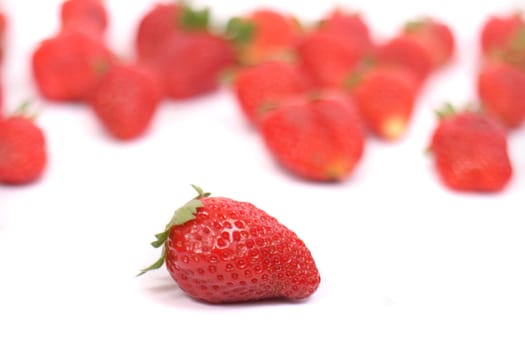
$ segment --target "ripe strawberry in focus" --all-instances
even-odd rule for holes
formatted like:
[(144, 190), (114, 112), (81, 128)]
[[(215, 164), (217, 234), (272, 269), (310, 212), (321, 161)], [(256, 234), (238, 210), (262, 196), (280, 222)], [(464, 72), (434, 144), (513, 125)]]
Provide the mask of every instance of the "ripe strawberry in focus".
[(488, 17), (483, 24), (480, 33), (480, 42), (482, 53), (484, 58), (490, 60), (494, 60), (511, 64), (525, 71), (525, 20), (521, 12), (502, 15), (493, 15)]
[(375, 44), (372, 39), (369, 27), (361, 13), (348, 11), (338, 8), (331, 12), (324, 18), (320, 22), (319, 30), (341, 36), (342, 39), (351, 42), (368, 56), (374, 56)]
[(112, 137), (121, 140), (128, 140), (137, 138), (145, 133), (150, 125), (161, 98), (161, 90), (158, 77), (144, 67), (137, 64), (127, 64), (121, 63), (112, 66), (102, 79), (89, 100), (89, 104), (102, 124)]
[(342, 88), (347, 77), (355, 69), (359, 66), (366, 57), (366, 51), (357, 43), (345, 39), (342, 35), (336, 34), (326, 31), (317, 30), (304, 35), (296, 47), (296, 52), (299, 65), (312, 82), (314, 84), (320, 87), (327, 88)]
[(428, 17), (424, 17), (416, 20), (407, 22), (403, 29), (403, 34), (414, 38), (422, 43), (425, 47), (429, 48), (433, 59), (433, 68), (437, 69), (450, 62), (455, 50), (455, 39), (451, 28), (443, 22), (434, 18)]
[(86, 100), (105, 73), (115, 61), (115, 57), (109, 48), (101, 41), (82, 31), (72, 31), (62, 32), (40, 42), (32, 54), (32, 70), (34, 81), (41, 95), (45, 98), (56, 101), (82, 101)]
[(229, 303), (267, 299), (280, 298), (295, 300), (308, 298), (317, 290), (320, 282), (320, 276), (312, 255), (304, 243), (297, 235), (264, 211), (247, 202), (242, 202), (223, 197), (212, 197), (194, 185), (198, 193), (196, 197), (177, 210), (163, 232), (156, 235), (156, 240), (151, 244), (156, 248), (162, 247), (163, 251), (160, 260), (142, 271), (139, 275), (151, 270), (160, 268), (165, 262), (168, 272), (181, 289), (193, 298), (211, 303)]
[(299, 69), (293, 64), (281, 61), (269, 61), (255, 66), (245, 67), (238, 71), (233, 82), (233, 89), (236, 99), (244, 114), (251, 123), (257, 125), (262, 113), (269, 108), (273, 108), (279, 105), (280, 101), (292, 95), (301, 93), (306, 91), (308, 85), (306, 80)]
[(395, 66), (374, 66), (356, 76), (349, 91), (353, 98), (363, 121), (368, 130), (378, 137), (387, 140), (396, 140), (402, 137), (405, 133), (412, 118), (414, 106), (417, 100), (418, 94), (418, 81), (411, 71)]
[(0, 118), (0, 183), (18, 185), (27, 184), (35, 181), (41, 177), (45, 169), (47, 162), (46, 140), (43, 132), (28, 115), (16, 113), (7, 117)]
[(503, 127), (495, 120), (479, 112), (469, 110), (461, 111), (455, 111), (450, 108), (440, 115), (440, 120), (433, 132), (429, 149), (433, 157), (436, 169), (443, 182), (448, 188), (459, 191), (476, 192), (497, 192), (502, 190), (508, 183), (512, 176), (513, 171), (511, 161), (508, 154), (507, 135)]
[(66, 0), (61, 4), (60, 11), (60, 20), (61, 30), (81, 30), (99, 37), (103, 36), (108, 26), (109, 17), (103, 0)]
[(480, 69), (478, 74), (477, 87), (478, 96), (484, 108), (488, 114), (496, 118), (506, 126), (511, 129), (516, 128), (522, 125), (525, 118), (525, 72), (509, 64), (502, 62), (486, 62)]
[(278, 162), (282, 166), (296, 176), (313, 181), (342, 181), (351, 175), (362, 158), (365, 144), (364, 136), (359, 118), (350, 99), (338, 91), (321, 91), (316, 95), (310, 96), (306, 94), (291, 98), (265, 114), (260, 123), (260, 129), (265, 143), (270, 153)]
[(434, 69), (434, 58), (428, 47), (412, 36), (404, 34), (398, 34), (379, 45), (377, 52), (377, 61), (382, 65), (388, 65), (397, 66), (412, 71), (418, 79), (419, 85), (422, 85), (427, 79)]
[(275, 10), (267, 8), (261, 8), (241, 17), (235, 17), (229, 20), (226, 30), (226, 34), (232, 41), (236, 51), (237, 60), (244, 65), (255, 65), (270, 60), (282, 60), (289, 61), (293, 53), (293, 48), (302, 31), (301, 27), (295, 18), (281, 13)]

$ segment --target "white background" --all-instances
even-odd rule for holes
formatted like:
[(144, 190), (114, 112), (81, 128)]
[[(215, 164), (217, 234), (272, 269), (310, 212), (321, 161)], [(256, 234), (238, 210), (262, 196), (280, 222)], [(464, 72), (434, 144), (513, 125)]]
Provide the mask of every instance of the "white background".
[[(313, 21), (337, 4), (362, 11), (377, 40), (393, 34), (405, 20), (428, 13), (449, 23), (456, 34), (458, 51), (452, 64), (431, 78), (417, 106), (408, 134), (398, 142), (386, 143), (370, 139), (359, 167), (351, 178), (339, 184), (314, 184), (294, 178), (280, 169), (264, 148), (259, 135), (247, 126), (228, 90), (186, 102), (166, 102), (160, 107), (148, 135), (134, 142), (122, 143), (111, 140), (84, 105), (51, 104), (39, 98), (32, 82), (29, 63), (31, 52), (40, 40), (56, 31), (59, 1), (4, 0), (2, 5), (10, 18), (6, 62), (4, 68), (5, 110), (13, 110), (23, 99), (33, 99), (40, 113), (37, 122), (46, 131), (50, 163), (42, 180), (32, 185), (16, 187), (0, 186), (0, 349), (204, 349), (252, 349), (317, 348), (327, 345), (335, 349), (525, 349), (525, 129), (512, 133), (509, 145), (515, 174), (504, 192), (495, 195), (455, 194), (441, 185), (424, 150), (436, 121), (432, 111), (445, 101), (462, 104), (474, 97), (478, 30), (486, 15), (525, 6), (523, 1), (432, 2), (414, 1), (242, 1), (196, 1), (196, 5), (210, 5), (219, 22), (264, 4), (290, 12), (307, 21)], [(194, 195), (191, 182), (214, 194), (249, 201), (276, 217), (304, 240), (317, 262), (323, 280), (317, 292), (304, 303), (266, 302), (238, 305), (214, 306), (194, 301), (181, 292), (163, 269), (135, 279), (136, 272), (156, 259), (159, 252), (148, 246), (155, 233), (162, 230), (174, 210)], [(137, 19), (152, 5), (152, 1), (106, 0), (112, 19), (107, 41), (119, 55), (130, 58)]]

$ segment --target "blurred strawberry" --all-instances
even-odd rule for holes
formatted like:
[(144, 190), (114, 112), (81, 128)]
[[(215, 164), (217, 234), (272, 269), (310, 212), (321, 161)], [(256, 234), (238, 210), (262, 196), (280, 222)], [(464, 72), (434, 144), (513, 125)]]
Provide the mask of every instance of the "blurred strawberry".
[(34, 81), (41, 95), (49, 100), (62, 101), (79, 101), (86, 100), (108, 69), (115, 61), (115, 57), (109, 48), (101, 41), (82, 31), (75, 30), (59, 33), (40, 42), (32, 54), (32, 70)]
[(69, 30), (71, 29), (84, 31), (100, 37), (104, 34), (108, 26), (109, 20), (108, 13), (103, 0), (66, 0), (61, 4), (60, 11), (60, 22), (61, 30)]
[(305, 78), (297, 67), (290, 63), (279, 61), (268, 61), (255, 66), (242, 68), (237, 74), (233, 83), (233, 89), (236, 99), (244, 114), (251, 123), (258, 124), (261, 114), (269, 108), (275, 108), (282, 100), (299, 93), (305, 92), (307, 87), (307, 83)]
[(244, 16), (231, 18), (227, 24), (226, 33), (233, 43), (236, 49), (236, 55), (239, 62), (245, 65), (252, 65), (264, 62), (270, 60), (289, 60), (293, 52), (293, 48), (301, 32), (301, 27), (294, 17), (283, 14), (275, 10), (267, 8), (260, 8)]
[(506, 126), (510, 128), (516, 128), (522, 125), (525, 118), (525, 72), (509, 64), (502, 62), (487, 62), (482, 66), (478, 75), (477, 84), (477, 93), (484, 109), (492, 116), (496, 118)]
[(291, 98), (265, 114), (261, 121), (261, 130), (264, 142), (272, 156), (286, 169), (298, 177), (314, 181), (341, 181), (350, 176), (356, 168), (362, 157), (365, 145), (365, 141), (359, 119), (350, 99), (338, 92), (321, 92), (315, 95), (307, 94)]
[(354, 77), (353, 86), (350, 86), (350, 93), (354, 99), (360, 115), (368, 130), (380, 138), (387, 140), (394, 140), (398, 139), (404, 135), (413, 115), (413, 109), (418, 96), (418, 86), (417, 79), (410, 70), (395, 66), (374, 66), (361, 73), (361, 75)]
[(120, 140), (136, 139), (145, 133), (150, 125), (161, 98), (160, 84), (156, 75), (139, 64), (119, 63), (111, 67), (102, 79), (89, 100), (89, 104), (104, 127), (113, 138)]
[(441, 21), (431, 17), (424, 17), (416, 20), (407, 22), (403, 29), (403, 34), (410, 36), (421, 42), (424, 46), (428, 48), (433, 58), (433, 62), (434, 70), (444, 65), (450, 61), (454, 53), (455, 47), (455, 39), (452, 30), (448, 25)]

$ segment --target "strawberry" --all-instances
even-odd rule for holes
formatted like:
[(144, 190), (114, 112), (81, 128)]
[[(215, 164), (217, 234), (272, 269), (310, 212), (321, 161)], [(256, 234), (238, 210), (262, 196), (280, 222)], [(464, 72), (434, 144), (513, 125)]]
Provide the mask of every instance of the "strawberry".
[(487, 18), (482, 27), (480, 35), (481, 47), (483, 58), (507, 63), (511, 64), (525, 71), (525, 20), (521, 12), (511, 14), (498, 16), (494, 15)]
[(351, 42), (368, 55), (373, 55), (374, 51), (375, 45), (372, 39), (369, 27), (361, 13), (347, 11), (341, 8), (337, 8), (331, 12), (326, 17), (321, 20), (319, 29), (322, 31), (329, 32), (335, 35), (340, 35), (343, 39)]
[(350, 176), (360, 161), (364, 150), (364, 137), (361, 125), (351, 100), (335, 89), (334, 92), (322, 91), (314, 95), (306, 94), (291, 98), (265, 114), (261, 121), (260, 128), (264, 142), (271, 155), (286, 169), (296, 176), (313, 181), (340, 181)]
[(417, 80), (411, 71), (395, 66), (374, 66), (357, 76), (350, 89), (350, 93), (354, 99), (360, 115), (368, 130), (380, 138), (387, 140), (396, 140), (403, 136), (412, 118), (413, 110), (418, 94), (418, 84)]
[(236, 99), (244, 114), (251, 123), (257, 124), (262, 112), (268, 109), (277, 106), (281, 100), (295, 94), (305, 92), (307, 87), (307, 83), (300, 70), (292, 64), (281, 61), (268, 61), (258, 65), (249, 67), (245, 67), (238, 71), (233, 82), (233, 89)]
[(0, 65), (2, 65), (4, 61), (5, 49), (5, 45), (7, 26), (8, 19), (6, 14), (3, 9), (0, 8)]
[(413, 71), (418, 80), (420, 85), (423, 84), (433, 70), (434, 64), (434, 58), (428, 47), (412, 36), (400, 33), (380, 44), (377, 51), (378, 58), (377, 59), (380, 64), (398, 66)]
[(502, 190), (508, 183), (512, 176), (513, 171), (511, 161), (508, 154), (507, 135), (500, 123), (480, 112), (471, 110), (457, 111), (449, 108), (444, 113), (440, 113), (440, 120), (432, 134), (429, 150), (432, 154), (437, 172), (446, 186), (454, 190), (468, 192), (497, 192)]
[(32, 70), (34, 81), (41, 95), (49, 100), (62, 101), (81, 101), (87, 98), (104, 74), (114, 62), (115, 58), (112, 52), (105, 44), (82, 31), (73, 30), (59, 33), (54, 36), (41, 41), (32, 54)]
[(139, 61), (148, 65), (158, 73), (162, 81), (165, 96), (176, 99), (184, 99), (204, 94), (215, 90), (219, 87), (221, 74), (234, 63), (235, 55), (230, 42), (220, 35), (211, 32), (208, 27), (210, 14), (208, 9), (196, 10), (184, 4), (172, 3), (174, 4), (157, 5), (147, 12), (140, 21), (135, 44)]
[(233, 42), (236, 49), (236, 55), (239, 62), (245, 65), (254, 65), (269, 60), (283, 59), (288, 61), (293, 52), (292, 49), (301, 32), (301, 27), (294, 17), (283, 14), (273, 9), (265, 8), (259, 8), (244, 16), (231, 18), (227, 24), (226, 33)]
[(165, 263), (169, 274), (182, 290), (195, 299), (213, 303), (228, 303), (275, 298), (281, 298), (295, 300), (308, 298), (316, 291), (320, 282), (320, 276), (313, 257), (303, 241), (293, 232), (267, 213), (250, 203), (237, 201), (226, 197), (212, 197), (197, 186), (193, 186), (199, 194), (176, 211), (163, 232), (156, 235), (156, 240), (151, 244), (157, 248), (162, 247), (163, 252), (160, 259), (148, 268), (142, 270), (139, 275), (151, 270), (159, 268)]
[(138, 60), (147, 61), (154, 60), (163, 54), (164, 41), (173, 35), (180, 32), (194, 32), (199, 31), (204, 32), (208, 31), (210, 13), (208, 9), (195, 9), (183, 3), (174, 2), (168, 3), (157, 3), (144, 14), (140, 19), (136, 32), (134, 44)]
[(134, 139), (144, 134), (151, 123), (161, 97), (160, 84), (157, 77), (150, 71), (138, 64), (127, 64), (122, 63), (113, 65), (101, 80), (88, 102), (96, 115), (110, 135), (119, 140), (127, 140)]
[(232, 48), (225, 39), (213, 34), (202, 32), (191, 33), (174, 35), (164, 41), (162, 52), (150, 66), (158, 72), (162, 81), (165, 95), (170, 98), (177, 99), (186, 99), (215, 91), (220, 85), (222, 74), (234, 64), (234, 54)]
[(431, 17), (423, 17), (406, 23), (402, 31), (404, 35), (407, 35), (414, 38), (422, 43), (425, 47), (430, 48), (430, 53), (432, 54), (434, 70), (444, 65), (450, 61), (454, 53), (455, 47), (455, 39), (451, 28), (446, 23)]
[(45, 169), (47, 162), (47, 154), (45, 137), (43, 132), (40, 127), (36, 125), (30, 117), (22, 112), (18, 112), (11, 115), (0, 119), (0, 182), (2, 183), (18, 185), (32, 183), (41, 177)]
[(60, 20), (61, 30), (68, 30), (73, 29), (83, 30), (97, 36), (102, 36), (105, 32), (108, 26), (109, 18), (106, 7), (102, 0), (66, 0), (61, 4), (60, 11)]
[(329, 88), (341, 88), (344, 84), (345, 79), (357, 68), (366, 56), (366, 52), (358, 43), (347, 40), (340, 34), (334, 34), (328, 31), (316, 30), (305, 35), (298, 44), (296, 48), (297, 52), (298, 62), (301, 67), (314, 84), (320, 87)]
[(502, 62), (488, 62), (480, 68), (477, 81), (477, 92), (480, 100), (487, 113), (496, 118), (505, 125), (510, 128), (516, 128), (522, 125), (525, 118), (525, 72), (509, 64)]

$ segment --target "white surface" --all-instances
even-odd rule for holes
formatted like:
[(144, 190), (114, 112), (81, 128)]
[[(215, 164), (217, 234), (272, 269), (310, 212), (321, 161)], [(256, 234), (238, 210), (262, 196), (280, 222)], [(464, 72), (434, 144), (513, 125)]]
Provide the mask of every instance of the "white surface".
[[(29, 68), (29, 54), (39, 40), (55, 31), (58, 1), (4, 0), (3, 5), (11, 20), (4, 84), (8, 111), (28, 97), (36, 99), (41, 112), (38, 121), (47, 134), (50, 162), (43, 179), (34, 185), (21, 187), (0, 186), (0, 349), (205, 349), (253, 349), (318, 348), (328, 345), (337, 349), (525, 349), (525, 223), (523, 213), (525, 194), (525, 129), (514, 133), (509, 141), (515, 176), (505, 192), (495, 195), (454, 194), (442, 186), (423, 152), (435, 121), (432, 110), (445, 101), (462, 104), (472, 97), (477, 47), (476, 29), (490, 11), (503, 12), (524, 3), (519, 1), (480, 1), (468, 6), (456, 1), (423, 2), (407, 1), (302, 2), (298, 7), (294, 1), (195, 2), (210, 5), (221, 19), (264, 4), (290, 11), (310, 21), (337, 4), (362, 10), (376, 36), (392, 34), (403, 21), (422, 14), (432, 14), (450, 23), (457, 35), (459, 51), (453, 64), (432, 79), (416, 109), (415, 119), (405, 139), (391, 145), (370, 139), (360, 166), (352, 178), (340, 184), (312, 184), (290, 177), (274, 164), (257, 134), (248, 128), (227, 90), (185, 103), (168, 102), (163, 104), (147, 137), (128, 144), (110, 140), (88, 110), (78, 105), (58, 105), (39, 100), (32, 83)], [(204, 305), (185, 296), (163, 270), (135, 278), (137, 271), (154, 260), (160, 253), (149, 246), (154, 234), (162, 229), (174, 210), (193, 195), (190, 183), (195, 183), (214, 194), (249, 201), (270, 213), (298, 234), (310, 248), (321, 272), (322, 282), (317, 292), (305, 303), (261, 303), (221, 306)], [(107, 0), (112, 13), (109, 43), (124, 56), (129, 53), (137, 20), (152, 1)]]

